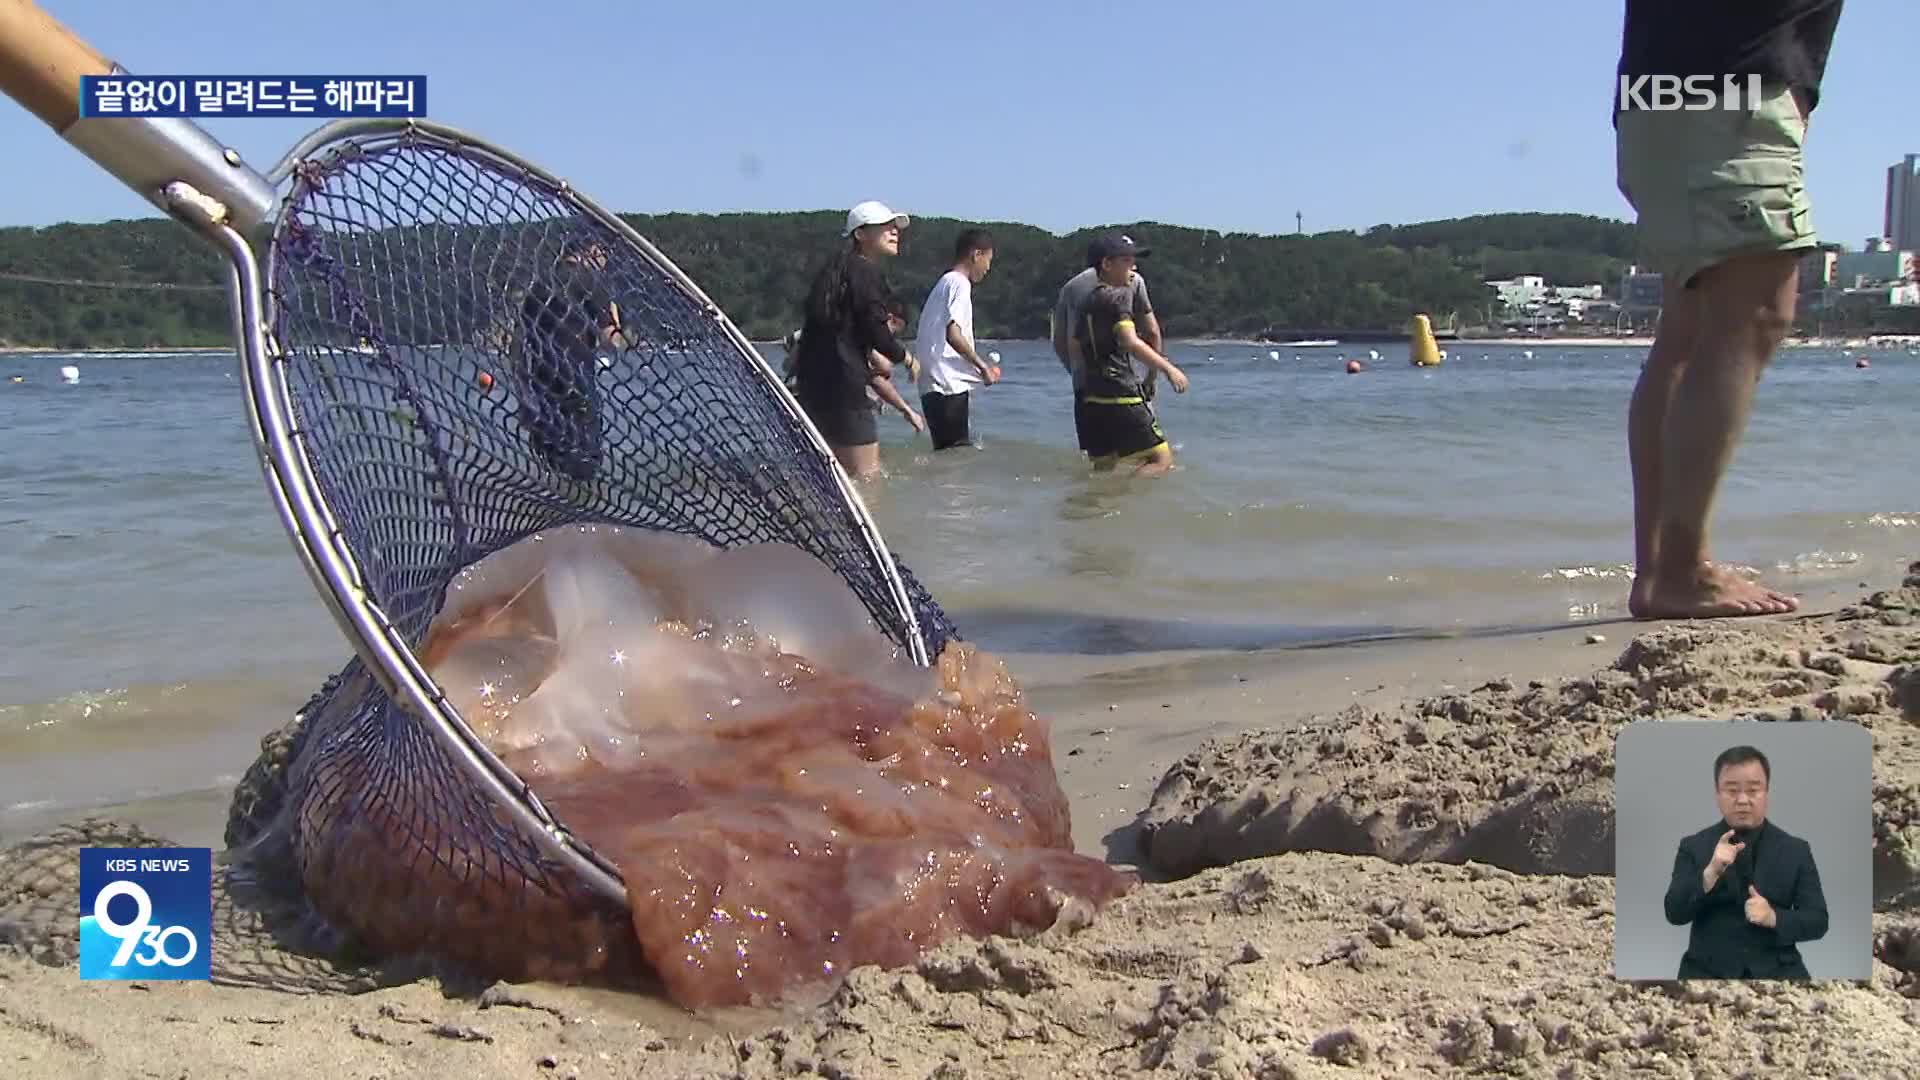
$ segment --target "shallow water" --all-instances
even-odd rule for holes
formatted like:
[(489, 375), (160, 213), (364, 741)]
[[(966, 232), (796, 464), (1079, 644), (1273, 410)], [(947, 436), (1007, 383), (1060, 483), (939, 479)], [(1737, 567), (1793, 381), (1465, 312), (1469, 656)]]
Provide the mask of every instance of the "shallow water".
[[(1643, 350), (1541, 346), (1534, 349), (1454, 343), (1442, 368), (1412, 369), (1399, 346), (1282, 350), (1246, 343), (1181, 344), (1172, 351), (1194, 382), (1189, 395), (1161, 394), (1160, 413), (1181, 467), (1162, 483), (1090, 476), (1075, 452), (1064, 374), (1043, 343), (996, 343), (1007, 379), (979, 396), (973, 410), (980, 448), (930, 455), (896, 416), (881, 422), (889, 477), (862, 489), (891, 546), (953, 614), (967, 637), (996, 652), (1119, 654), (1263, 647), (1360, 634), (1555, 622), (1621, 613), (1632, 547), (1623, 416)], [(254, 757), (260, 735), (281, 723), (347, 655), (274, 518), (249, 441), (231, 356), (123, 354), (0, 356), (0, 581), (0, 833), (25, 814), (229, 784)], [(1726, 483), (1716, 524), (1719, 557), (1766, 570), (1788, 588), (1885, 579), (1920, 545), (1920, 499), (1910, 471), (1920, 456), (1920, 356), (1881, 348), (1863, 371), (1838, 350), (1787, 349), (1762, 385), (1751, 429)], [(1344, 360), (1374, 348), (1384, 355), (1362, 375), (1344, 375)], [(63, 386), (58, 368), (79, 365), (80, 382)]]

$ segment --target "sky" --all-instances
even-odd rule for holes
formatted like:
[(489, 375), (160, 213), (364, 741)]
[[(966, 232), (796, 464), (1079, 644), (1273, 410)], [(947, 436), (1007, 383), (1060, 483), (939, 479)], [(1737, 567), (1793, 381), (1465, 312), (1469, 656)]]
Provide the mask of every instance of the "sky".
[[(156, 75), (426, 75), (430, 117), (470, 131), (539, 163), (617, 212), (837, 209), (874, 197), (908, 213), (1033, 224), (1052, 231), (1146, 221), (1254, 233), (1319, 232), (1513, 210), (1630, 217), (1615, 186), (1611, 119), (1622, 0), (1363, 0), (1342, 4), (1250, 0), (1072, 3), (1057, 0), (993, 0), (933, 5), (839, 0), (705, 0), (684, 4), (607, 0), (328, 0), (318, 3), (194, 0), (177, 8), (144, 0), (41, 0), (42, 7), (131, 72)], [(1920, 148), (1914, 43), (1920, 40), (1920, 4), (1912, 0), (1847, 0), (1805, 151), (1816, 225), (1824, 238), (1854, 248), (1881, 231), (1886, 167)], [(151, 215), (156, 212), (21, 109), (0, 107), (0, 224), (33, 225)], [(200, 123), (263, 170), (316, 121), (283, 118), (217, 118)]]

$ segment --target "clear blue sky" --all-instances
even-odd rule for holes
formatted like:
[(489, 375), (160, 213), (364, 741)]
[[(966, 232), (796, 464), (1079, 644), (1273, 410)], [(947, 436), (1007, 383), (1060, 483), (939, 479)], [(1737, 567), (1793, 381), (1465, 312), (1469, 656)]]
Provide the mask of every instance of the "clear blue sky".
[[(1619, 0), (1356, 0), (1346, 3), (988, 0), (959, 4), (700, 0), (682, 5), (610, 0), (323, 0), (313, 3), (192, 0), (178, 10), (143, 0), (42, 0), (43, 6), (132, 71), (151, 74), (426, 74), (433, 118), (472, 130), (544, 164), (616, 210), (627, 212), (820, 209), (877, 197), (911, 213), (1029, 222), (1056, 231), (1139, 219), (1226, 230), (1292, 232), (1297, 209), (1310, 232), (1503, 211), (1559, 211), (1628, 216), (1615, 187), (1609, 112), (1622, 6)], [(1920, 146), (1915, 97), (1920, 5), (1913, 0), (1847, 0), (1807, 150), (1816, 222), (1825, 238), (1855, 247), (1881, 227), (1885, 167)], [(18, 108), (0, 111), (6, 170), (0, 189), (0, 225), (92, 221), (151, 212)], [(313, 122), (281, 119), (217, 119), (204, 124), (257, 163), (268, 164)]]

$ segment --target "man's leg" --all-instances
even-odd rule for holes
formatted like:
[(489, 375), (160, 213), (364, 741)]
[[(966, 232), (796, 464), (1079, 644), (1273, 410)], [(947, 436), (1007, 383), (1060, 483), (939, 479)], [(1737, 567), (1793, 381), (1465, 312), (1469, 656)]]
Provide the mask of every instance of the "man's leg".
[(1654, 570), (1644, 594), (1644, 616), (1656, 618), (1723, 617), (1787, 613), (1798, 607), (1796, 599), (1742, 578), (1709, 562), (1707, 523), (1715, 496), (1746, 423), (1760, 376), (1792, 324), (1800, 252), (1790, 251), (1733, 257), (1702, 272), (1696, 280), (1696, 341), (1691, 357), (1682, 360), (1674, 379), (1659, 441), (1656, 515), (1650, 550)]
[(1135, 462), (1134, 476), (1162, 476), (1171, 469), (1173, 455), (1171, 447), (1150, 406), (1140, 403), (1126, 406), (1109, 406), (1113, 411), (1113, 420), (1117, 427), (1116, 440), (1127, 460)]
[(957, 446), (970, 445), (969, 416), (969, 395), (964, 392), (955, 396), (931, 392), (922, 395), (922, 404), (933, 449), (938, 451)]
[(836, 446), (832, 448), (835, 457), (846, 471), (855, 479), (864, 479), (881, 473), (878, 442), (847, 446)]
[(1140, 459), (1140, 463), (1135, 470), (1134, 476), (1159, 476), (1169, 472), (1172, 465), (1173, 457), (1170, 445), (1165, 443), (1145, 453)]
[(1636, 617), (1646, 617), (1648, 597), (1660, 559), (1658, 514), (1662, 503), (1665, 429), (1675, 387), (1698, 345), (1700, 293), (1682, 288), (1678, 282), (1665, 283), (1659, 326), (1631, 399), (1628, 421), (1628, 440), (1634, 498), (1635, 574), (1629, 597), (1629, 611)]
[[(1635, 208), (1642, 250), (1668, 274), (1661, 327), (1629, 408), (1629, 440), (1635, 491), (1636, 576), (1628, 604), (1637, 617), (1715, 617), (1783, 613), (1798, 606), (1792, 598), (1739, 578), (1708, 561), (1707, 525), (1716, 492), (1745, 426), (1758, 380), (1793, 320), (1798, 258), (1817, 243), (1801, 167), (1805, 110), (1792, 94), (1774, 86), (1752, 109), (1687, 112), (1626, 111), (1617, 116), (1619, 188)], [(1694, 288), (1680, 288), (1691, 274)]]

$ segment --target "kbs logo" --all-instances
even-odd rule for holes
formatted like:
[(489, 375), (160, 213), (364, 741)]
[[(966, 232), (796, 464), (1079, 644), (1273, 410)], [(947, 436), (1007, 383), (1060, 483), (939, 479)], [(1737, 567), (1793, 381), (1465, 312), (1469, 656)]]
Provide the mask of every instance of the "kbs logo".
[(1623, 111), (1704, 111), (1717, 109), (1738, 110), (1758, 105), (1762, 98), (1762, 80), (1760, 75), (1688, 76), (1662, 75), (1621, 76), (1619, 80), (1618, 108)]
[(210, 980), (211, 892), (211, 850), (207, 848), (83, 848), (80, 854), (80, 974), (82, 979)]

